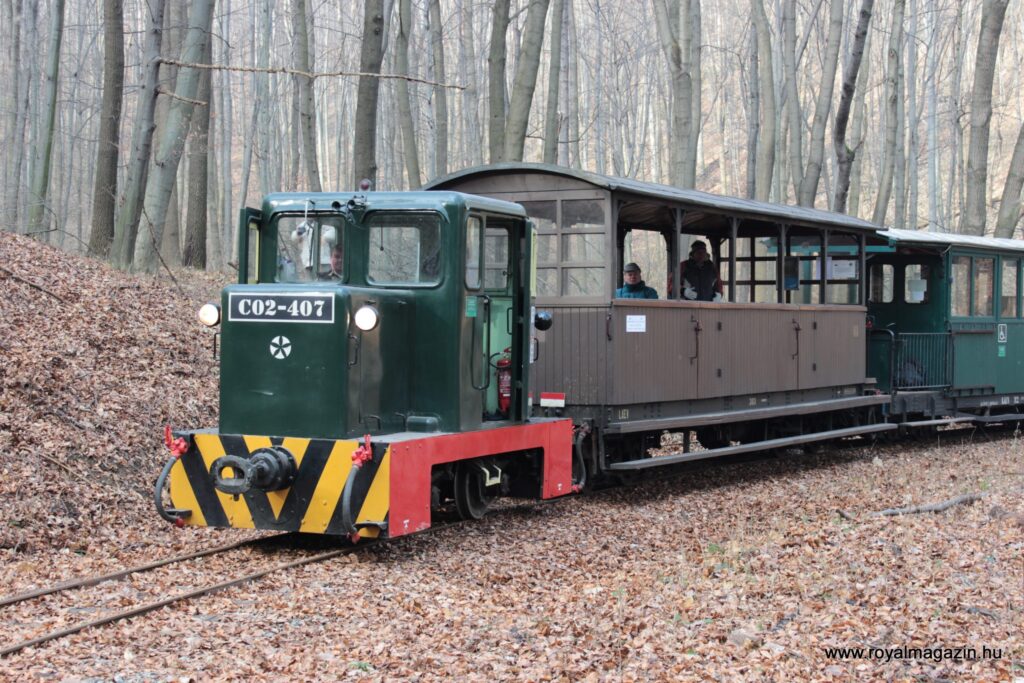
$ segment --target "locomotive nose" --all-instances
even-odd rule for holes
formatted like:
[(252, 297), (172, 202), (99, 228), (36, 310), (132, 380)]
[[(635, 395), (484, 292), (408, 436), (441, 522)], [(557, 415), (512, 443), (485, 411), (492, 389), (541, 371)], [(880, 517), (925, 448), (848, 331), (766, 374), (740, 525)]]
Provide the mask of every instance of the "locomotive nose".
[(285, 448), (277, 446), (256, 450), (247, 457), (228, 455), (223, 456), (214, 461), (210, 470), (210, 476), (216, 489), (228, 495), (240, 495), (254, 489), (266, 492), (280, 490), (291, 485), (297, 474), (297, 465), (294, 456)]

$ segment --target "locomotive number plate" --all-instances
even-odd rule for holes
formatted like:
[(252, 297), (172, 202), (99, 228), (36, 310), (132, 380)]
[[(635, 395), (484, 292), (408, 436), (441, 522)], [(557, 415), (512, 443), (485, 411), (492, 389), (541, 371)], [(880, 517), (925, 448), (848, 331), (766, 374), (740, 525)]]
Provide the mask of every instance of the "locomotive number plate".
[(268, 322), (334, 323), (334, 294), (305, 293), (295, 294), (283, 294), (279, 293), (267, 294), (229, 293), (229, 302), (228, 321)]

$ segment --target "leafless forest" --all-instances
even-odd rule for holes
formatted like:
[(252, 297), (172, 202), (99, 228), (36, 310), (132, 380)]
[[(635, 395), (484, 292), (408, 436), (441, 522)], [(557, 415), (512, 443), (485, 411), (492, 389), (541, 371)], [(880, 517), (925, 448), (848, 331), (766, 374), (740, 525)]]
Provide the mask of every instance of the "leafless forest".
[(237, 211), (276, 190), (348, 190), (367, 177), (377, 189), (405, 189), (461, 167), (503, 160), (541, 161), (715, 192), (843, 211), (895, 227), (1012, 236), (1019, 222), (1024, 176), (1023, 8), (1010, 0), (716, 0), (375, 0), (340, 2), (245, 0), (0, 0), (0, 75), (7, 86), (0, 95), (3, 227), (142, 271), (181, 264), (219, 270), (231, 261)]

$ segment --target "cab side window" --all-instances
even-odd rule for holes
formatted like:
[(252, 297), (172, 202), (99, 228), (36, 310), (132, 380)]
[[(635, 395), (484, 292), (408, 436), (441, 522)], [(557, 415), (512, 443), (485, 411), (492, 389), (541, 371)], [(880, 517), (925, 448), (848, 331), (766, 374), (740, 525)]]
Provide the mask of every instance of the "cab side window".
[(1006, 318), (1013, 318), (1018, 317), (1018, 295), (1020, 262), (1015, 259), (1002, 259), (1000, 306), (1000, 316)]
[(994, 315), (994, 282), (995, 258), (976, 258), (974, 260), (974, 275), (973, 316), (979, 316), (990, 317)]
[(971, 258), (966, 256), (955, 256), (952, 263), (951, 315), (955, 317), (965, 317), (970, 316), (971, 278)]
[(484, 287), (488, 290), (499, 290), (503, 291), (507, 289), (509, 277), (509, 232), (507, 228), (488, 221), (485, 232), (484, 255)]
[(873, 264), (869, 271), (869, 303), (892, 303), (894, 296), (894, 266), (890, 264)]
[(911, 264), (904, 267), (904, 302), (908, 304), (925, 304), (929, 302), (928, 289), (928, 285), (930, 273), (929, 266), (922, 264)]
[(467, 220), (466, 240), (465, 284), (468, 289), (473, 290), (481, 289), (481, 250), (482, 220), (477, 216), (472, 216)]

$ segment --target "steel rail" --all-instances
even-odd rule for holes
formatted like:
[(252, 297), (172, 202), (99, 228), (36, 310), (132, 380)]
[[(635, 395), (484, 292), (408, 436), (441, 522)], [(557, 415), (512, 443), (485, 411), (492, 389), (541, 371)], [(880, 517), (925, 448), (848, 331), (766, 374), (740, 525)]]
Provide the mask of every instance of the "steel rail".
[(76, 588), (93, 586), (100, 583), (125, 577), (132, 574), (144, 572), (167, 565), (228, 551), (233, 549), (250, 545), (258, 545), (274, 539), (279, 539), (289, 534), (283, 533), (258, 538), (239, 541), (198, 551), (188, 554), (156, 561), (146, 564), (98, 576), (73, 579), (47, 587), (33, 590), (18, 594), (0, 597), (0, 607), (6, 606), (32, 599)]
[(380, 541), (369, 541), (354, 546), (337, 549), (316, 555), (268, 567), (241, 577), (176, 595), (159, 601), (148, 603), (90, 621), (80, 623), (24, 641), (0, 649), (0, 658), (40, 644), (80, 632), (87, 629), (104, 625), (152, 612), (172, 604), (219, 591), (231, 587), (259, 579), (272, 573), (326, 560), (376, 545)]

